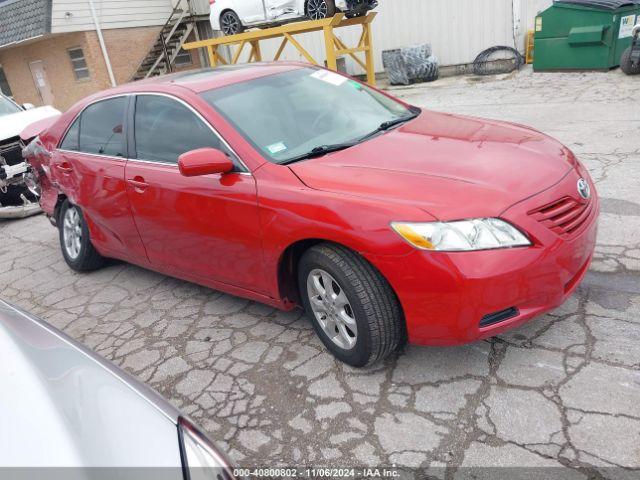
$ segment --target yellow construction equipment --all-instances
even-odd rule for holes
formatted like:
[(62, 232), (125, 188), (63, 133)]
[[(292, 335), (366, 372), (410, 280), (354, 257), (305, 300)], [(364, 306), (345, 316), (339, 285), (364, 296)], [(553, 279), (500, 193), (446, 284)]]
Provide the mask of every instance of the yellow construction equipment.
[[(187, 50), (202, 48), (206, 48), (211, 66), (216, 66), (220, 64), (237, 64), (244, 47), (248, 44), (251, 48), (249, 62), (256, 61), (263, 61), (262, 52), (260, 46), (260, 41), (278, 38), (283, 38), (273, 60), (279, 60), (287, 43), (291, 43), (307, 61), (315, 65), (319, 64), (300, 43), (296, 40), (295, 36), (301, 34), (322, 31), (324, 35), (327, 67), (333, 70), (337, 70), (337, 58), (344, 55), (349, 55), (366, 72), (367, 82), (371, 85), (375, 85), (375, 74), (372, 35), (372, 24), (377, 12), (370, 12), (365, 16), (346, 19), (344, 13), (338, 13), (334, 17), (318, 20), (298, 22), (261, 30), (253, 30), (238, 34), (188, 43), (183, 44), (183, 48)], [(357, 46), (349, 48), (336, 34), (335, 29), (344, 27), (362, 25), (362, 31)], [(225, 60), (217, 51), (220, 46), (238, 45), (230, 61)], [(364, 59), (359, 57), (357, 53), (364, 53)]]

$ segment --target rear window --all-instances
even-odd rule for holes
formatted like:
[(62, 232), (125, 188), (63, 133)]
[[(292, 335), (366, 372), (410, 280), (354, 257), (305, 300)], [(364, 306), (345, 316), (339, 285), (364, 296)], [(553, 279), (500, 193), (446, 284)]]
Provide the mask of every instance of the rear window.
[(88, 107), (83, 113), (80, 121), (79, 150), (83, 152), (109, 156), (124, 157), (123, 126), (126, 101), (125, 97), (116, 98), (101, 101)]

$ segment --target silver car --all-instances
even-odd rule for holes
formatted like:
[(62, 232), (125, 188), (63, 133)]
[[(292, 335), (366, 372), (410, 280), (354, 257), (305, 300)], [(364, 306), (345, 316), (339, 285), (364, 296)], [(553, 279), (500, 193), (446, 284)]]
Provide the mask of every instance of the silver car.
[(109, 478), (216, 479), (225, 480), (235, 478), (227, 460), (197, 427), (156, 393), (44, 322), (0, 300), (0, 472), (14, 471), (14, 478)]

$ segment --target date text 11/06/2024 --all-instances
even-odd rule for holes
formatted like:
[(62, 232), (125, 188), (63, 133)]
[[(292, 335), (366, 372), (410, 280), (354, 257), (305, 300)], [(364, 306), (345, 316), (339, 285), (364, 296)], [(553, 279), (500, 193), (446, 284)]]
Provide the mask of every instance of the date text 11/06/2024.
[(396, 478), (400, 477), (400, 471), (394, 468), (252, 468), (238, 468), (234, 470), (234, 475), (240, 478)]

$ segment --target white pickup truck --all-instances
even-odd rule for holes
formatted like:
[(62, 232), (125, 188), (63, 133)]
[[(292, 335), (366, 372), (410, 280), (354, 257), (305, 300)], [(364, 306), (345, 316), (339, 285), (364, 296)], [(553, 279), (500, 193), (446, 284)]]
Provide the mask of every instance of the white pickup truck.
[(20, 218), (38, 213), (40, 209), (38, 203), (40, 194), (37, 179), (28, 163), (23, 160), (22, 151), (26, 143), (19, 137), (25, 128), (34, 123), (49, 118), (59, 116), (60, 112), (53, 107), (47, 106), (36, 108), (30, 104), (19, 105), (6, 96), (0, 94), (0, 218)]

